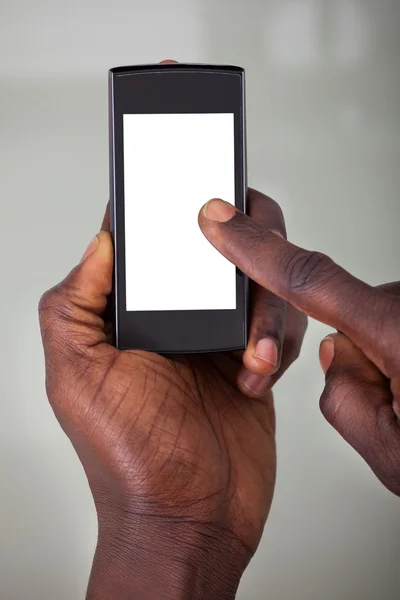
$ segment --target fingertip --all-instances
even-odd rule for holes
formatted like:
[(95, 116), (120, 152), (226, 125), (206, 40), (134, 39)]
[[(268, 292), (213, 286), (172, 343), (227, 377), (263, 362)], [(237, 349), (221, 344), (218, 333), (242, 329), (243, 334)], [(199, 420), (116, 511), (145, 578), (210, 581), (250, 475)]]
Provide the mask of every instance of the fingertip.
[(271, 376), (278, 371), (280, 364), (280, 353), (277, 341), (271, 337), (263, 337), (256, 344), (250, 343), (243, 356), (243, 363), (248, 370), (260, 376)]
[(104, 247), (104, 243), (105, 245), (106, 243), (108, 247), (111, 243), (111, 237), (110, 232), (106, 231), (100, 231), (97, 235), (100, 245), (101, 243)]
[(333, 361), (334, 356), (335, 352), (335, 343), (334, 336), (331, 334), (322, 340), (319, 351), (319, 358), (321, 367), (325, 375), (329, 369)]
[(265, 337), (257, 341), (254, 353), (254, 358), (261, 360), (267, 363), (273, 367), (273, 368), (277, 369), (279, 364), (279, 350), (277, 341), (271, 337)]
[(198, 216), (198, 221), (200, 225), (204, 221), (206, 212), (206, 208), (208, 203), (207, 201), (201, 208), (199, 211)]
[(112, 258), (113, 253), (113, 249), (111, 237), (110, 233), (106, 231), (100, 231), (93, 239), (86, 250), (80, 262), (82, 264), (90, 259), (94, 258), (98, 259), (99, 258), (107, 259), (108, 260)]
[(97, 250), (97, 254), (98, 258), (102, 261), (103, 265), (112, 266), (114, 261), (114, 255), (112, 238), (110, 233), (105, 231), (101, 231), (98, 235), (99, 242)]
[(212, 221), (217, 222), (224, 223), (232, 219), (235, 215), (237, 211), (236, 207), (230, 203), (225, 201), (218, 198), (215, 198), (206, 203), (202, 208), (200, 212), (208, 221)]
[(98, 236), (96, 235), (92, 240), (85, 251), (82, 257), (80, 262), (81, 264), (91, 255), (95, 252), (99, 242)]
[(110, 233), (105, 231), (100, 231), (94, 238), (87, 249), (79, 265), (76, 276), (82, 278), (82, 281), (94, 283), (105, 291), (104, 293), (110, 294), (112, 282), (112, 271), (114, 259), (113, 252), (113, 246)]

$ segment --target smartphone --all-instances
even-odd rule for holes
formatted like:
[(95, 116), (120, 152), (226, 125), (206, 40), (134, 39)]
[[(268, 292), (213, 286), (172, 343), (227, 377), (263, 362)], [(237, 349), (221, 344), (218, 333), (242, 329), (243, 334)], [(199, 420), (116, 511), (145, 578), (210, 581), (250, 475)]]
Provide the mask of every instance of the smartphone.
[(198, 226), (198, 211), (208, 200), (218, 197), (234, 204), (242, 211), (246, 210), (245, 75), (243, 68), (232, 66), (177, 64), (117, 67), (109, 71), (110, 175), (110, 214), (115, 256), (114, 283), (114, 325), (115, 345), (121, 349), (136, 349), (166, 354), (205, 353), (245, 349), (247, 342), (248, 320), (248, 279), (233, 265), (218, 253), (204, 237)]

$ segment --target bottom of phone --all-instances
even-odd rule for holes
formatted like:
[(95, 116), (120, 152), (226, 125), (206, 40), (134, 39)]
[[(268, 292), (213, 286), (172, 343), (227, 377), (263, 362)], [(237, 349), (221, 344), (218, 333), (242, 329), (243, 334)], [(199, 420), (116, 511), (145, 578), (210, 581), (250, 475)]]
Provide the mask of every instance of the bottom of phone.
[(247, 346), (243, 345), (231, 347), (223, 347), (216, 349), (189, 349), (187, 348), (170, 350), (166, 349), (162, 349), (147, 347), (142, 347), (120, 346), (117, 345), (117, 348), (124, 351), (142, 351), (159, 354), (160, 355), (174, 355), (197, 354), (210, 354), (223, 353), (237, 351), (244, 351)]

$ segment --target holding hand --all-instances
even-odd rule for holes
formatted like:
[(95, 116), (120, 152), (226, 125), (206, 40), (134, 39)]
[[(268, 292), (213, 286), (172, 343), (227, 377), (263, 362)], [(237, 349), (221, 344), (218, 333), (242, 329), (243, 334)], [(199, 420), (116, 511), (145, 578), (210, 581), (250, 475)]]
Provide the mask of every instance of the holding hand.
[[(103, 230), (90, 245), (82, 261), (65, 280), (44, 295), (40, 304), (40, 319), (45, 353), (47, 393), (55, 413), (74, 446), (85, 469), (98, 512), (99, 538), (88, 594), (89, 599), (159, 598), (229, 599), (234, 597), (241, 575), (258, 545), (271, 504), (275, 479), (275, 451), (274, 410), (270, 388), (299, 353), (306, 326), (306, 317), (261, 287), (254, 285), (250, 342), (246, 353), (169, 357), (138, 351), (119, 351), (109, 344), (104, 314), (112, 285), (113, 251), (110, 234)], [(250, 212), (260, 226), (284, 231), (283, 215), (275, 202), (253, 191), (249, 197)], [(108, 215), (103, 228), (108, 229)]]

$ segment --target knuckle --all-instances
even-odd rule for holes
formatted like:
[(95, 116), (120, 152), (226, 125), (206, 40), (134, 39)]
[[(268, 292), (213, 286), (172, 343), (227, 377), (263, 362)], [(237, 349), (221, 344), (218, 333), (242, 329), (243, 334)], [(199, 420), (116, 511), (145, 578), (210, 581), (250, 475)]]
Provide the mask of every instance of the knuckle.
[(74, 299), (77, 295), (77, 291), (71, 286), (64, 281), (44, 293), (39, 302), (39, 315), (40, 321), (44, 323), (50, 321), (53, 323), (57, 323), (63, 321), (73, 320), (75, 310), (74, 303)]
[(320, 408), (323, 415), (329, 423), (338, 429), (353, 427), (350, 418), (351, 411), (346, 410), (347, 401), (353, 401), (356, 399), (367, 399), (371, 392), (371, 384), (360, 375), (359, 368), (356, 366), (349, 366), (339, 372), (327, 378), (325, 388), (320, 400)]
[(50, 341), (58, 347), (62, 347), (67, 344), (68, 323), (71, 321), (73, 311), (71, 306), (64, 294), (60, 286), (56, 286), (43, 294), (39, 302), (39, 321), (43, 339), (45, 343)]
[(272, 209), (278, 208), (280, 210), (279, 204), (273, 199), (267, 195), (253, 188), (248, 188), (248, 198), (249, 202), (258, 205), (262, 205)]
[(317, 291), (318, 288), (326, 284), (327, 281), (336, 274), (336, 265), (329, 257), (322, 253), (314, 251), (305, 251), (301, 250), (296, 252), (288, 258), (286, 267), (288, 275), (288, 284), (289, 292), (302, 292), (306, 293), (312, 291)]
[(382, 360), (385, 370), (389, 377), (397, 381), (400, 374), (400, 323), (400, 297), (392, 297), (389, 302), (382, 306), (381, 317), (377, 322), (378, 328), (377, 334), (386, 340), (385, 345), (386, 347), (382, 357)]
[(67, 294), (60, 283), (60, 285), (54, 287), (44, 293), (39, 302), (39, 319), (42, 327), (51, 325), (53, 326), (71, 318), (73, 312), (73, 308)]
[(258, 339), (266, 336), (274, 337), (280, 344), (284, 334), (287, 303), (275, 295), (262, 289), (258, 289), (255, 293), (254, 304), (253, 302), (252, 327), (253, 333)]
[(377, 468), (378, 474), (386, 487), (396, 494), (400, 495), (400, 431), (393, 419), (393, 410), (390, 403), (384, 402), (380, 407), (377, 413), (376, 426), (376, 437), (380, 446), (380, 451), (378, 452), (379, 464)]
[(283, 213), (281, 208), (277, 202), (271, 198), (261, 193), (258, 199), (258, 203), (261, 209), (267, 214), (273, 215), (282, 219), (283, 221)]
[(47, 360), (52, 356), (61, 358), (73, 364), (81, 360), (93, 363), (101, 357), (97, 343), (104, 340), (104, 320), (74, 305), (74, 297), (69, 287), (63, 283), (61, 283), (43, 294), (39, 302), (39, 319), (41, 334)]
[[(286, 314), (286, 308), (285, 304), (277, 304), (269, 304), (267, 307), (267, 317), (264, 323), (264, 331), (269, 335), (273, 335), (279, 342), (280, 347), (283, 342), (285, 326)], [(268, 319), (268, 312), (270, 313)]]
[(254, 270), (256, 269), (258, 265), (263, 263), (264, 258), (265, 230), (261, 224), (254, 220), (246, 221), (239, 219), (235, 222), (232, 222), (231, 226), (234, 230), (235, 235), (234, 236), (230, 243), (231, 247), (229, 249), (233, 251), (237, 244), (241, 247), (246, 248), (246, 253), (244, 260), (247, 264), (249, 269)]
[(46, 326), (49, 322), (53, 322), (56, 311), (57, 312), (59, 301), (57, 297), (58, 295), (56, 288), (52, 288), (52, 289), (45, 291), (40, 298), (38, 308), (40, 324), (42, 328)]
[(51, 304), (51, 300), (53, 296), (53, 289), (49, 289), (51, 290), (46, 290), (41, 296), (39, 302), (39, 311), (40, 313), (48, 308), (49, 304)]
[(271, 293), (266, 293), (264, 300), (264, 308), (273, 310), (277, 312), (282, 312), (284, 315), (286, 312), (287, 302), (275, 294)]
[(285, 231), (285, 222), (283, 212), (279, 204), (275, 200), (264, 194), (253, 189), (249, 188), (248, 196), (249, 206), (249, 212), (250, 216), (266, 224), (270, 228), (276, 228)]

